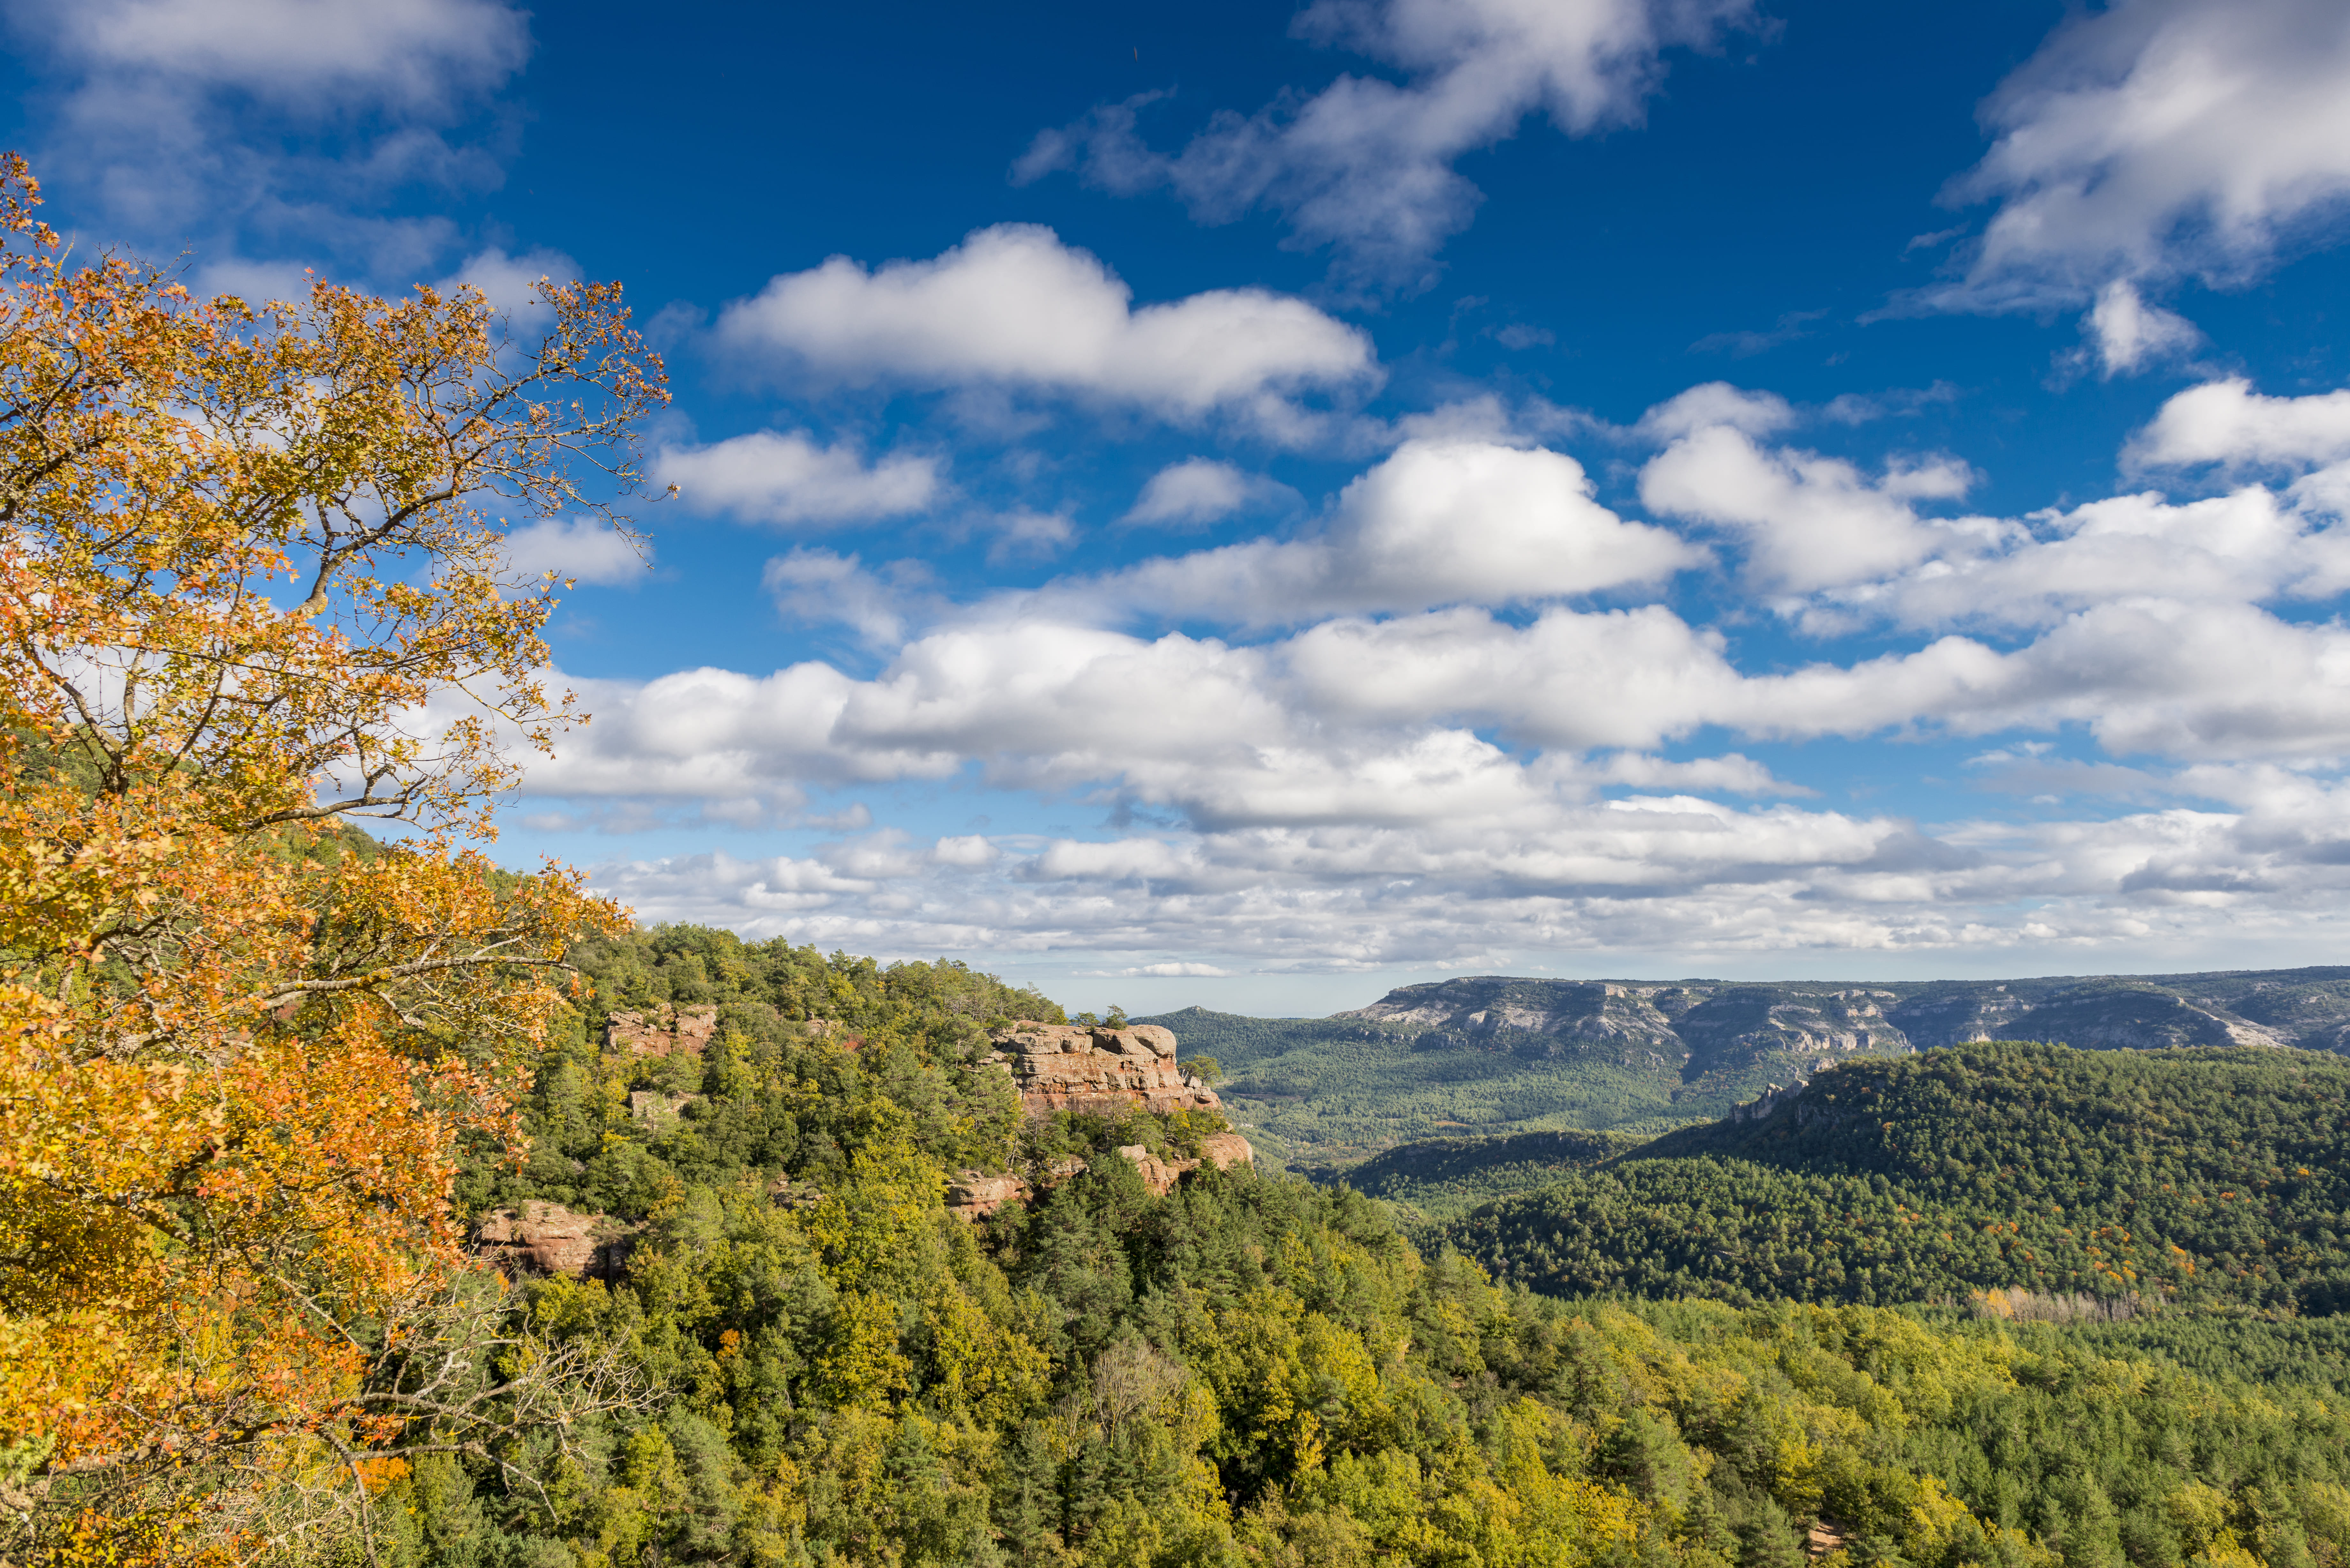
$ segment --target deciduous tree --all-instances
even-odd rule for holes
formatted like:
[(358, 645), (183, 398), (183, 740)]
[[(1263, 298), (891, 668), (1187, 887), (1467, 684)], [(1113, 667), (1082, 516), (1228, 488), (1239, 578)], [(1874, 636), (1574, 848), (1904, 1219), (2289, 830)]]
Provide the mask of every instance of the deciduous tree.
[[(556, 514), (607, 516), (635, 490), (634, 431), (664, 397), (661, 367), (630, 327), (618, 285), (540, 285), (544, 337), (525, 342), (470, 287), (381, 301), (320, 281), (296, 304), (198, 299), (155, 268), (110, 255), (78, 267), (33, 213), (38, 188), (16, 158), (0, 166), (0, 1475), (24, 1532), (5, 1554), (22, 1560), (102, 1546), (114, 1561), (238, 1552), (320, 1516), (280, 1506), (295, 1493), (365, 1496), (416, 1450), (472, 1444), (553, 1387), (543, 1347), (517, 1341), (483, 1363), (484, 1324), (448, 1199), (462, 1140), (513, 1137), (506, 1093), (566, 994), (566, 948), (625, 919), (564, 867), (505, 874), (480, 848), (519, 747), (546, 746), (579, 714), (549, 685), (542, 631), (562, 584), (508, 570), (508, 525)], [(386, 848), (350, 825), (389, 818), (405, 836)]]

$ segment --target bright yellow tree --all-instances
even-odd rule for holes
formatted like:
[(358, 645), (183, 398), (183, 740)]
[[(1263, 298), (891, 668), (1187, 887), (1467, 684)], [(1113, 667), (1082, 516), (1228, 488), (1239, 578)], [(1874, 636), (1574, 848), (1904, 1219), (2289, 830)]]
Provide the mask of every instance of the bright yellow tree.
[[(77, 269), (33, 213), (38, 189), (18, 159), (0, 161), (0, 1502), (16, 1521), (0, 1558), (233, 1556), (282, 1543), (321, 1513), (284, 1499), (367, 1491), (417, 1449), (464, 1447), (553, 1395), (536, 1346), (484, 1347), (496, 1304), (469, 1281), (448, 1199), (461, 1137), (513, 1137), (505, 1094), (567, 992), (566, 946), (624, 919), (562, 867), (507, 876), (476, 848), (518, 745), (545, 746), (577, 715), (543, 683), (554, 580), (516, 580), (503, 548), (510, 521), (610, 513), (636, 487), (635, 431), (665, 396), (660, 364), (630, 328), (618, 286), (540, 286), (551, 327), (525, 343), (471, 288), (380, 301), (321, 282), (297, 305), (198, 300), (154, 269), (112, 256)], [(393, 818), (405, 837), (386, 850), (347, 823)]]

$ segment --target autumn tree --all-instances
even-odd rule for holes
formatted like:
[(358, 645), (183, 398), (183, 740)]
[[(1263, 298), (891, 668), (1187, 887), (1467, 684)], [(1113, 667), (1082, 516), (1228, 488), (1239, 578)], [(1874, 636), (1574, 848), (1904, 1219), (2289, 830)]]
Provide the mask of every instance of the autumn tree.
[[(567, 992), (566, 948), (625, 920), (565, 868), (505, 874), (481, 849), (516, 754), (580, 718), (547, 683), (543, 629), (561, 584), (508, 569), (506, 530), (532, 518), (603, 516), (636, 490), (635, 431), (664, 397), (661, 366), (632, 330), (617, 285), (540, 285), (544, 337), (526, 342), (470, 287), (381, 301), (321, 281), (297, 304), (198, 299), (155, 268), (110, 255), (78, 267), (34, 212), (38, 188), (16, 158), (0, 163), (0, 1490), (14, 1524), (8, 1561), (226, 1559), (290, 1542), (425, 1450), (483, 1447), (503, 1421), (561, 1414), (560, 1354), (502, 1333), (494, 1284), (470, 1272), (448, 1198), (463, 1139), (512, 1140), (508, 1094)], [(353, 825), (390, 822), (388, 846)]]

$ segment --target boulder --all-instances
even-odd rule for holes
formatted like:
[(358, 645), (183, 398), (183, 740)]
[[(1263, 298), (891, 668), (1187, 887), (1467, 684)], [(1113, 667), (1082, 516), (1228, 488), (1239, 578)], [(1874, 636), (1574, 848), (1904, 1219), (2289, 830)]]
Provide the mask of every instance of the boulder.
[(1193, 1159), (1165, 1160), (1152, 1154), (1144, 1145), (1122, 1146), (1115, 1151), (1135, 1165), (1146, 1186), (1154, 1195), (1163, 1196), (1173, 1189), (1184, 1172), (1197, 1168), (1201, 1161)]
[(1201, 1140), (1202, 1158), (1221, 1170), (1236, 1164), (1253, 1164), (1253, 1149), (1244, 1137), (1234, 1131), (1209, 1136)]
[(1163, 1059), (1171, 1060), (1175, 1057), (1178, 1046), (1177, 1039), (1172, 1031), (1161, 1025), (1129, 1025), (1125, 1033), (1143, 1042), (1155, 1054)]
[(476, 1251), (503, 1269), (549, 1274), (608, 1276), (616, 1272), (627, 1246), (628, 1227), (608, 1215), (577, 1213), (557, 1204), (533, 1199), (514, 1210), (501, 1210), (485, 1216), (476, 1231)]

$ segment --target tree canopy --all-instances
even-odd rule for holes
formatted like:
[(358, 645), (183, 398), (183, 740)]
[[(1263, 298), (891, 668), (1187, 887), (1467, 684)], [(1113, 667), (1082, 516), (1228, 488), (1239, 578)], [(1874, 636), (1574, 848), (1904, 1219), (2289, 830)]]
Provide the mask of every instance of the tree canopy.
[[(0, 164), (0, 1478), (34, 1542), (132, 1559), (203, 1542), (287, 1541), (380, 1478), (404, 1441), (461, 1445), (515, 1379), (439, 1380), (433, 1357), (483, 1326), (449, 1199), (463, 1138), (510, 1141), (515, 1077), (565, 1003), (567, 948), (625, 919), (559, 866), (521, 877), (496, 871), (479, 847), (518, 746), (545, 745), (577, 714), (546, 683), (543, 628), (561, 584), (511, 574), (503, 544), (511, 519), (603, 513), (634, 488), (633, 431), (663, 399), (660, 365), (631, 330), (617, 286), (542, 284), (545, 336), (520, 340), (473, 289), (375, 300), (322, 281), (296, 304), (198, 298), (158, 270), (111, 254), (78, 267), (35, 214), (38, 188), (16, 159)], [(410, 836), (381, 847), (348, 825), (394, 818)]]
[(1561, 1294), (1627, 1290), (1645, 1295), (1860, 1302), (1918, 1302), (2000, 1288), (2325, 1314), (2350, 1308), (2350, 1154), (2342, 1134), (2350, 1108), (2350, 1062), (2334, 1054), (2265, 1048), (2084, 1052), (2038, 1044), (1983, 1043), (1891, 1060), (1845, 1063), (1758, 1116), (1684, 1129), (1538, 1189), (1501, 1199), (1450, 1223), (1445, 1235), (1497, 1271)]

